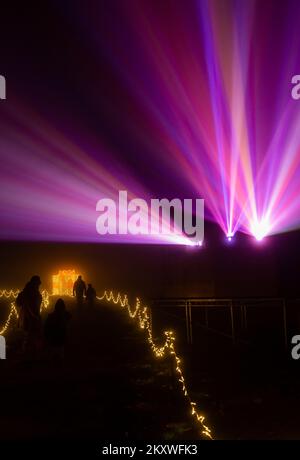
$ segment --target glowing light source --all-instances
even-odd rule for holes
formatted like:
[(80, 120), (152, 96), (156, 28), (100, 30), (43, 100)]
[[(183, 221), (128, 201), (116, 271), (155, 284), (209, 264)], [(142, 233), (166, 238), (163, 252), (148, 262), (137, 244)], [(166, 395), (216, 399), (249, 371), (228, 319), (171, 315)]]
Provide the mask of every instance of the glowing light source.
[(227, 239), (230, 243), (231, 242), (234, 236), (233, 232), (228, 232), (227, 235)]
[(189, 240), (189, 242), (186, 242), (186, 245), (194, 247), (202, 247), (203, 245), (203, 241), (201, 241), (193, 242)]
[(52, 294), (55, 295), (72, 295), (73, 287), (73, 285), (76, 280), (78, 276), (78, 275), (74, 269), (72, 270), (60, 270), (57, 274), (52, 276)]
[(266, 235), (270, 232), (270, 225), (267, 219), (263, 219), (260, 221), (256, 221), (252, 224), (251, 229), (251, 231), (256, 240), (260, 242), (261, 241), (263, 240)]

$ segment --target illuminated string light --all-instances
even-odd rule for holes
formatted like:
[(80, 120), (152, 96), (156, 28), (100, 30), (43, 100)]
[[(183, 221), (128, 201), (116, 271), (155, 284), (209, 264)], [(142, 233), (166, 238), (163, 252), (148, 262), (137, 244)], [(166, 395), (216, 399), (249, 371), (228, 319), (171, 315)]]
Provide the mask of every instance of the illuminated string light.
[(181, 361), (176, 352), (175, 347), (175, 336), (173, 331), (164, 331), (166, 338), (165, 342), (162, 346), (158, 346), (154, 343), (150, 318), (147, 307), (143, 307), (139, 298), (136, 298), (135, 308), (130, 306), (127, 295), (121, 296), (121, 294), (114, 295), (112, 291), (109, 292), (105, 291), (102, 297), (97, 297), (98, 300), (104, 300), (118, 304), (123, 308), (127, 308), (129, 316), (133, 319), (137, 318), (140, 328), (145, 330), (147, 333), (147, 340), (154, 354), (158, 358), (163, 358), (168, 352), (174, 360), (176, 375), (182, 391), (190, 406), (191, 410), (191, 415), (193, 416), (197, 423), (201, 425), (201, 433), (212, 440), (212, 436), (210, 428), (204, 424), (205, 418), (202, 414), (199, 413), (196, 403), (191, 400), (187, 389), (183, 372), (181, 366)]
[[(10, 304), (10, 308), (8, 316), (3, 326), (0, 330), (0, 335), (4, 335), (7, 332), (13, 318), (17, 319), (18, 321), (19, 315), (15, 304), (15, 300)], [(47, 309), (49, 305), (49, 294), (47, 290), (43, 290), (41, 294), (42, 294), (42, 299), (41, 310), (47, 310)], [(20, 291), (16, 291), (10, 290), (11, 291), (4, 290), (0, 292), (0, 297), (10, 298), (12, 297), (15, 299)]]
[[(190, 405), (191, 413), (197, 423), (201, 425), (201, 433), (212, 440), (212, 436), (210, 428), (204, 424), (206, 418), (198, 411), (196, 403), (192, 401), (187, 389), (183, 372), (181, 366), (181, 361), (176, 352), (175, 347), (175, 336), (172, 330), (163, 332), (166, 337), (164, 345), (158, 346), (156, 345), (153, 339), (152, 327), (148, 311), (148, 307), (142, 306), (139, 298), (136, 298), (136, 302), (133, 308), (129, 303), (127, 295), (122, 296), (119, 292), (116, 296), (112, 291), (109, 292), (105, 291), (101, 297), (97, 297), (98, 300), (106, 300), (127, 309), (130, 318), (137, 319), (140, 328), (147, 332), (147, 340), (154, 354), (158, 358), (162, 358), (169, 354), (174, 360), (176, 376), (184, 396)], [(0, 332), (0, 335), (4, 335), (7, 331), (11, 323), (12, 318), (18, 319), (19, 315), (14, 300), (10, 306), (10, 310), (7, 318)], [(41, 309), (44, 310), (48, 309), (50, 296), (47, 290), (42, 290), (42, 300)], [(10, 298), (11, 297), (16, 298), (20, 291), (4, 290), (0, 292), (0, 297)]]
[(0, 298), (4, 297), (7, 298), (13, 297), (16, 298), (18, 296), (19, 290), (8, 290), (10, 291), (6, 290), (0, 290)]
[(14, 302), (12, 302), (11, 305), (9, 314), (4, 324), (4, 325), (0, 331), (0, 335), (4, 335), (7, 331), (10, 325), (11, 321), (11, 319), (15, 316), (17, 320), (19, 316), (15, 306)]

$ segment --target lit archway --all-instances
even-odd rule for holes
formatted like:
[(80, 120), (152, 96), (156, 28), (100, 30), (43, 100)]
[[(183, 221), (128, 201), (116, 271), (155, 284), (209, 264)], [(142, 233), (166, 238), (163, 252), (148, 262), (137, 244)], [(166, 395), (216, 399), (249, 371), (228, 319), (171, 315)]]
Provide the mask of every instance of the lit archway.
[(72, 295), (73, 287), (73, 285), (76, 280), (78, 276), (78, 275), (75, 270), (59, 270), (58, 274), (52, 276), (52, 294), (55, 295)]

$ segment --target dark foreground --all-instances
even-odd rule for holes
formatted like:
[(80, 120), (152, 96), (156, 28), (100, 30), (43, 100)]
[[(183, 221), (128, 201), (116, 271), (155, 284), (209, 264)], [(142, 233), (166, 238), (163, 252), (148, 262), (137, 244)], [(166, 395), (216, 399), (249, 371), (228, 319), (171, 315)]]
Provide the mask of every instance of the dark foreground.
[(168, 361), (155, 359), (145, 341), (144, 335), (119, 307), (103, 305), (99, 305), (93, 310), (78, 311), (72, 301), (66, 304), (72, 313), (68, 344), (63, 363), (53, 362), (46, 354), (37, 361), (27, 360), (19, 354), (20, 340), (17, 331), (13, 332), (7, 337), (8, 349), (7, 361), (1, 361), (1, 394), (0, 439), (15, 441), (84, 440), (103, 441), (112, 439), (119, 440), (165, 440), (200, 439), (199, 431), (192, 419), (185, 401), (172, 376)]
[[(72, 300), (67, 299), (67, 308), (73, 313), (64, 362), (52, 361), (45, 352), (38, 360), (25, 359), (20, 352), (20, 333), (15, 329), (7, 336), (8, 352), (7, 361), (0, 361), (1, 381), (0, 441), (37, 441), (46, 445), (49, 441), (78, 442), (95, 441), (102, 444), (112, 440), (127, 442), (157, 440), (165, 441), (200, 440), (201, 434), (190, 414), (190, 410), (175, 379), (169, 359), (155, 359), (145, 339), (145, 335), (119, 306), (98, 304), (95, 309), (77, 309)], [(163, 330), (172, 326), (177, 333), (176, 349), (183, 358), (183, 367), (190, 394), (204, 412), (215, 439), (299, 439), (300, 387), (300, 363), (278, 353), (272, 343), (259, 343), (253, 348), (235, 346), (200, 327), (195, 332), (193, 347), (187, 347), (184, 338), (184, 320), (169, 316), (165, 318), (161, 312), (154, 312), (154, 334), (163, 339)]]

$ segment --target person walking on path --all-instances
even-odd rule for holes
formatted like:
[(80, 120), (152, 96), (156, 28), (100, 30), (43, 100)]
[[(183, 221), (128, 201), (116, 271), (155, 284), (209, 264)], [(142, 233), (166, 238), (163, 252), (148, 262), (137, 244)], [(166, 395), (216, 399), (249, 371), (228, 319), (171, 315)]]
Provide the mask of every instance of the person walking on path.
[(23, 290), (17, 295), (16, 304), (19, 310), (19, 325), (23, 331), (24, 335), (23, 342), (23, 351), (27, 353), (36, 354), (42, 346), (42, 325), (40, 311), (42, 300), (42, 296), (39, 290), (41, 283), (40, 277), (36, 275), (31, 278), (31, 279), (25, 286)]
[(86, 293), (86, 298), (88, 307), (93, 308), (95, 305), (96, 298), (97, 296), (96, 291), (92, 285), (93, 284), (88, 284), (88, 287)]
[(85, 282), (82, 280), (82, 276), (80, 274), (74, 284), (73, 289), (73, 294), (76, 298), (78, 307), (83, 305), (84, 296), (86, 296), (86, 291), (87, 293)]
[(50, 349), (53, 353), (54, 357), (58, 357), (61, 361), (64, 357), (64, 353), (67, 336), (67, 328), (71, 315), (66, 309), (65, 303), (63, 299), (59, 298), (56, 303), (53, 312), (49, 314), (45, 322), (44, 331), (46, 343)]

